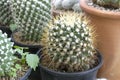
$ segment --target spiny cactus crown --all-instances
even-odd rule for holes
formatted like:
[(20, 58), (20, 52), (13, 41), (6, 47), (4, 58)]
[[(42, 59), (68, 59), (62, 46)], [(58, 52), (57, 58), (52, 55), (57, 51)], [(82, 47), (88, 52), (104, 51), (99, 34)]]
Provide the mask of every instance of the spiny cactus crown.
[(50, 10), (51, 8), (50, 4), (50, 0), (12, 0), (12, 8), (13, 8), (12, 10), (15, 20), (16, 23), (21, 30), (22, 34), (22, 40), (34, 41), (36, 42), (40, 40), (41, 38), (41, 36), (43, 32), (44, 27), (46, 27), (48, 23), (51, 18)]
[(8, 0), (0, 0), (0, 23), (4, 25), (6, 24), (9, 25), (12, 19), (11, 10), (10, 9), (10, 5)]
[(50, 27), (49, 38), (49, 46), (48, 51), (49, 55), (53, 58), (53, 61), (57, 64), (55, 65), (54, 65), (57, 69), (61, 67), (59, 66), (67, 66), (67, 70), (68, 72), (81, 71), (86, 70), (92, 67), (91, 66), (93, 63), (94, 65), (94, 52), (95, 50), (93, 46), (92, 34), (91, 29), (87, 26), (89, 26), (87, 20), (82, 18), (81, 14), (73, 13), (68, 13), (70, 12), (62, 14), (56, 18)]
[(103, 6), (113, 8), (120, 8), (120, 0), (92, 0), (93, 2), (101, 6)]
[(13, 69), (12, 68), (14, 65), (14, 61), (15, 57), (12, 55), (16, 52), (12, 49), (13, 45), (13, 42), (9, 42), (12, 40), (9, 38), (7, 38), (7, 34), (5, 32), (3, 35), (1, 29), (0, 32), (0, 76), (7, 76), (5, 75), (9, 76), (13, 76), (12, 72), (15, 72), (11, 70)]

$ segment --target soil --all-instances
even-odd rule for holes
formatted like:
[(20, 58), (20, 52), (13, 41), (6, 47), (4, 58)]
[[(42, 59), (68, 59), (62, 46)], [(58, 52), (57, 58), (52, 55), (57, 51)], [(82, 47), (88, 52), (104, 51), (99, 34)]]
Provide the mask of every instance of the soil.
[(23, 66), (21, 71), (20, 69), (17, 73), (17, 77), (13, 78), (8, 77), (4, 76), (6, 77), (0, 77), (0, 80), (19, 80), (23, 75), (24, 77), (24, 75), (29, 68), (25, 66)]
[[(53, 70), (59, 72), (71, 72), (71, 71), (68, 70), (68, 67), (70, 67), (64, 64), (61, 64), (59, 65), (55, 63), (52, 59), (53, 58), (48, 55), (49, 54), (44, 54), (41, 60), (41, 63), (40, 64), (45, 67), (46, 67), (51, 70)], [(96, 54), (94, 58), (95, 60), (95, 64), (90, 65), (92, 66), (91, 69), (98, 65), (99, 63), (98, 62), (98, 58)], [(82, 70), (81, 68), (79, 71), (73, 68), (73, 71), (72, 72), (77, 72), (81, 72)]]
[(93, 3), (92, 0), (88, 0), (88, 6), (91, 6), (98, 9), (107, 11), (120, 12), (120, 8), (116, 9), (109, 6), (105, 6), (103, 7)]

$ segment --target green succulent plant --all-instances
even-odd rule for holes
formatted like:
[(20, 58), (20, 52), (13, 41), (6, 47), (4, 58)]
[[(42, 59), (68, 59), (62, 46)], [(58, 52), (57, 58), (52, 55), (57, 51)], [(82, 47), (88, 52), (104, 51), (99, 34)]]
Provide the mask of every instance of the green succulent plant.
[(51, 14), (50, 10), (51, 8), (50, 4), (50, 0), (11, 0), (11, 4), (12, 10), (14, 17), (15, 22), (17, 26), (18, 26), (20, 31), (22, 35), (21, 36), (21, 40), (24, 41), (28, 41), (39, 42), (41, 39), (42, 33), (44, 32), (44, 28), (46, 27), (48, 23), (51, 18)]
[[(81, 14), (68, 12), (63, 14), (55, 18), (53, 22), (51, 22), (49, 30), (49, 38), (48, 43), (49, 45), (47, 49), (48, 49), (46, 55), (48, 52), (48, 54), (52, 60), (50, 66), (52, 65), (55, 70), (61, 71), (60, 68), (62, 68), (64, 69), (63, 72), (68, 72), (83, 71), (87, 70), (91, 68), (92, 68), (96, 61), (95, 60), (95, 53), (96, 55), (95, 49), (93, 45), (94, 38), (93, 33), (95, 32), (91, 30), (93, 29), (89, 26), (88, 21), (85, 17), (84, 19)], [(53, 63), (54, 65), (51, 64)]]
[(93, 2), (101, 6), (104, 6), (112, 8), (120, 8), (120, 0), (92, 0)]
[(0, 24), (5, 25), (10, 25), (10, 23), (11, 23), (13, 19), (12, 18), (12, 13), (11, 12), (9, 0), (0, 0)]

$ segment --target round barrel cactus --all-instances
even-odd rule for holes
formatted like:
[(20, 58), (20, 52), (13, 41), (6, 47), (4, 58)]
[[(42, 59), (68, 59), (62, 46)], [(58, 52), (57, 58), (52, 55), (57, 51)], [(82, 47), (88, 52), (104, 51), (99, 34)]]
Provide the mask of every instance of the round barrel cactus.
[(51, 14), (50, 11), (51, 7), (50, 4), (50, 0), (11, 0), (11, 4), (12, 10), (14, 17), (15, 22), (19, 28), (19, 31), (21, 31), (21, 40), (24, 41), (28, 41), (39, 42), (41, 39), (42, 33), (44, 32), (44, 28), (46, 27), (48, 23), (51, 18)]
[(51, 64), (55, 64), (53, 65), (52, 65), (55, 70), (62, 71), (59, 69), (64, 69), (63, 73), (64, 72), (69, 72), (84, 71), (89, 69), (92, 68), (96, 61), (95, 60), (95, 56), (96, 52), (94, 46), (93, 47), (94, 38), (93, 34), (94, 32), (90, 26), (89, 27), (88, 21), (85, 17), (84, 19), (81, 14), (68, 12), (63, 14), (55, 18), (53, 22), (51, 22), (49, 30), (49, 36), (48, 45), (49, 43), (48, 50), (48, 54), (52, 60), (50, 65), (51, 66)]

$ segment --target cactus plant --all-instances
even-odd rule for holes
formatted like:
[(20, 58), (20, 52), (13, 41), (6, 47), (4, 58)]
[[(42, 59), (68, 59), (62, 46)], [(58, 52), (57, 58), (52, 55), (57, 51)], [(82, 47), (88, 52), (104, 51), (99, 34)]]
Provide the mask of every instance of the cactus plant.
[(0, 24), (5, 25), (10, 25), (10, 23), (11, 23), (13, 19), (12, 20), (12, 16), (11, 13), (12, 15), (10, 8), (9, 0), (0, 0)]
[(120, 8), (120, 0), (92, 0), (94, 4), (95, 3), (98, 4), (98, 5), (107, 7), (114, 8)]
[[(10, 38), (7, 38), (7, 34), (5, 32), (3, 35), (1, 29), (0, 32), (0, 36), (1, 34), (0, 39), (0, 77), (3, 76), (11, 76), (9, 77), (14, 76), (15, 76), (15, 74), (16, 72), (14, 71), (17, 71), (14, 66), (15, 64), (15, 58), (16, 60), (15, 56), (12, 55), (15, 53), (15, 50), (11, 49), (13, 48), (13, 42), (9, 42), (11, 41)], [(1, 77), (0, 79), (1, 80)]]
[(93, 67), (93, 64), (94, 66), (96, 62), (95, 59), (95, 55), (96, 53), (93, 44), (93, 40), (94, 40), (92, 28), (90, 28), (88, 22), (86, 18), (83, 18), (81, 14), (68, 12), (63, 14), (62, 14), (55, 19), (54, 19), (53, 23), (50, 24), (49, 38), (48, 42), (49, 46), (48, 45), (47, 52), (48, 54), (52, 60), (50, 65), (49, 65), (50, 67), (53, 62), (53, 67), (56, 70), (61, 71), (58, 69), (63, 68), (64, 68), (65, 71), (62, 72), (69, 72), (84, 71), (89, 69)]
[[(46, 27), (48, 23), (51, 18), (51, 14), (50, 11), (51, 7), (50, 4), (50, 0), (21, 0), (23, 1), (19, 0), (11, 0), (11, 4), (12, 10), (14, 17), (16, 25), (19, 27), (19, 31), (22, 32), (19, 34), (21, 34), (20, 38), (21, 36), (21, 41), (25, 41), (40, 42), (43, 31), (44, 33), (44, 28)], [(37, 42), (36, 44), (38, 44)]]

